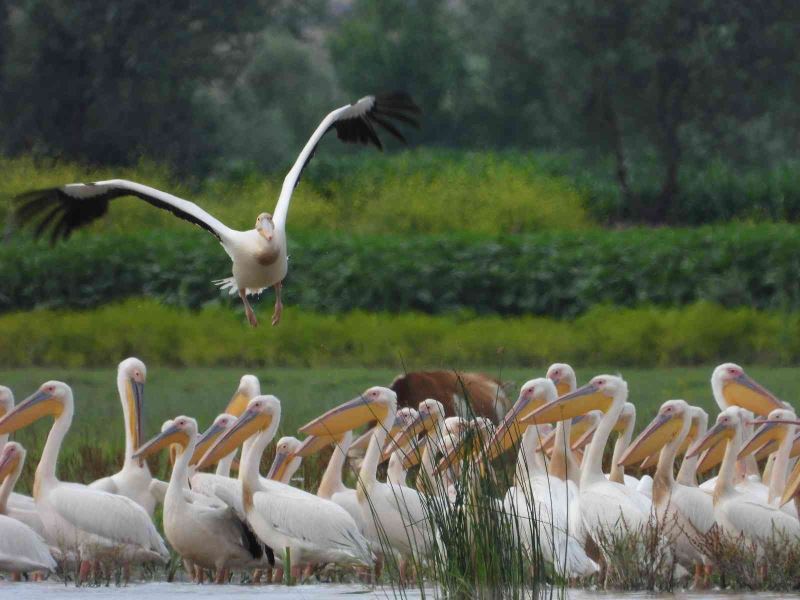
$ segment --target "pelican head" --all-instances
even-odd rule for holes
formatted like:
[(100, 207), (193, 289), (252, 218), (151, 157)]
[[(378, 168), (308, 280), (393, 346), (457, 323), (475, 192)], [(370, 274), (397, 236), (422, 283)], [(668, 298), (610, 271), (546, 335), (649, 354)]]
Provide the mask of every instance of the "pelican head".
[(15, 478), (19, 476), (26, 456), (26, 452), (22, 445), (16, 442), (10, 442), (4, 445), (0, 454), (0, 482), (3, 482), (7, 477), (11, 476)]
[(225, 413), (238, 417), (243, 413), (252, 399), (261, 394), (259, 379), (255, 375), (247, 374), (242, 376), (236, 391), (227, 406), (224, 412)]
[(780, 408), (787, 408), (786, 404), (781, 401), (772, 393), (749, 377), (739, 365), (732, 363), (724, 363), (714, 369), (711, 380), (712, 391), (719, 407), (724, 409), (730, 406), (738, 406), (746, 409), (758, 415), (766, 416), (773, 410)]
[(201, 434), (197, 441), (194, 453), (190, 461), (190, 465), (195, 465), (205, 453), (222, 434), (230, 429), (237, 422), (237, 417), (226, 413), (222, 413), (216, 417), (207, 430)]
[(41, 385), (39, 390), (34, 393), (8, 412), (0, 420), (0, 435), (7, 434), (19, 430), (44, 417), (51, 416), (57, 419), (66, 413), (71, 417), (73, 406), (73, 396), (71, 388), (65, 383), (58, 381), (49, 381)]
[(296, 438), (289, 435), (278, 440), (275, 457), (267, 476), (268, 479), (284, 482), (288, 481), (299, 467), (302, 461), (302, 457), (297, 455), (297, 451), (302, 443)]
[(396, 449), (401, 450), (410, 445), (415, 441), (420, 433), (429, 434), (438, 430), (439, 435), (443, 434), (443, 425), (445, 417), (445, 411), (443, 406), (439, 401), (432, 399), (426, 399), (419, 404), (419, 409), (415, 418), (410, 421), (392, 438), (392, 443), (388, 444), (384, 451), (383, 459), (388, 459), (392, 451)]
[(546, 377), (552, 380), (556, 387), (559, 397), (574, 390), (577, 386), (577, 378), (574, 370), (569, 364), (563, 363), (554, 363), (547, 369)]
[(357, 397), (330, 410), (300, 428), (300, 432), (309, 435), (330, 435), (335, 436), (354, 429), (373, 421), (381, 423), (396, 412), (397, 395), (392, 389), (376, 386), (366, 390)]
[(0, 419), (14, 407), (14, 396), (12, 390), (8, 387), (4, 386), (0, 386)]
[(132, 357), (124, 360), (118, 365), (118, 382), (120, 389), (120, 396), (130, 439), (132, 443), (131, 450), (135, 452), (143, 440), (143, 414), (144, 390), (146, 379), (146, 368), (144, 363), (137, 358)]
[(767, 444), (774, 442), (781, 443), (787, 436), (791, 435), (793, 441), (798, 422), (795, 414), (791, 410), (785, 409), (774, 409), (768, 416), (766, 420), (760, 421), (760, 426), (741, 449), (737, 457), (740, 460), (758, 450)]
[(705, 435), (691, 446), (687, 452), (686, 458), (690, 458), (709, 448), (713, 448), (722, 442), (727, 442), (735, 437), (742, 427), (745, 416), (741, 408), (737, 406), (732, 406), (722, 411), (718, 416), (715, 425), (709, 429)]
[(198, 426), (196, 420), (190, 417), (184, 416), (178, 416), (170, 422), (165, 422), (164, 426), (159, 434), (141, 446), (133, 456), (135, 458), (145, 458), (156, 453), (166, 447), (174, 448), (177, 456), (182, 455), (196, 437), (198, 432)]
[(521, 388), (517, 400), (495, 431), (489, 442), (489, 460), (493, 459), (509, 449), (519, 438), (522, 432), (527, 428), (528, 424), (525, 420), (539, 408), (554, 401), (558, 395), (555, 383), (550, 378), (538, 378), (527, 381)]
[(256, 231), (268, 241), (272, 241), (275, 231), (275, 227), (272, 214), (265, 212), (258, 215), (255, 226)]
[(677, 399), (664, 402), (652, 422), (646, 427), (621, 456), (619, 463), (622, 467), (637, 464), (658, 451), (673, 440), (676, 436), (685, 435), (691, 423), (691, 407), (683, 400)]
[(523, 424), (534, 424), (549, 423), (566, 420), (596, 409), (605, 412), (610, 409), (615, 400), (624, 401), (627, 397), (628, 392), (627, 383), (621, 377), (612, 375), (597, 375), (589, 383), (539, 408), (523, 420)]
[(276, 428), (281, 416), (281, 404), (277, 397), (270, 395), (259, 395), (252, 399), (245, 410), (234, 425), (218, 438), (214, 445), (207, 451), (197, 464), (197, 469), (202, 469), (215, 463), (229, 454), (253, 436), (269, 429), (274, 423)]

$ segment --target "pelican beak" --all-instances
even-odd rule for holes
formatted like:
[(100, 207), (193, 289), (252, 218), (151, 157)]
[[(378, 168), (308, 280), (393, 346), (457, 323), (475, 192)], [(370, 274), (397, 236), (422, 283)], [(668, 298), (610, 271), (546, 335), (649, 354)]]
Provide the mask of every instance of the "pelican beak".
[(267, 475), (267, 479), (278, 481), (282, 480), (282, 479), (285, 474), (287, 469), (296, 455), (292, 453), (282, 452), (277, 452), (270, 469)]
[(377, 402), (362, 395), (328, 411), (300, 428), (299, 431), (307, 435), (329, 435), (337, 436), (373, 421), (383, 421), (388, 414), (389, 406), (382, 402)]
[(489, 440), (488, 445), (488, 460), (493, 460), (515, 445), (529, 425), (524, 420), (545, 404), (544, 398), (524, 396), (519, 398), (510, 411), (506, 415)]
[(400, 427), (398, 431), (393, 427), (390, 431), (390, 438), (383, 450), (382, 456), (382, 460), (387, 460), (393, 451), (397, 449), (401, 450), (412, 445), (417, 439), (418, 435), (423, 432), (428, 433), (435, 427), (436, 421), (428, 412), (420, 413), (404, 427)]
[(552, 423), (569, 419), (579, 415), (585, 414), (592, 410), (597, 409), (606, 412), (614, 399), (604, 393), (594, 384), (590, 383), (541, 407), (522, 420), (523, 424), (528, 425), (533, 424)]
[(570, 389), (569, 383), (563, 378), (559, 378), (551, 377), (551, 381), (552, 380), (556, 388), (558, 396), (560, 397), (569, 393)]
[(767, 444), (776, 442), (779, 443), (784, 439), (787, 433), (786, 425), (797, 425), (799, 421), (791, 420), (762, 420), (759, 428), (740, 451), (737, 457), (740, 460), (758, 450), (762, 448)]
[(337, 438), (325, 435), (317, 436), (312, 435), (304, 439), (302, 443), (298, 448), (295, 455), (304, 458), (315, 454), (330, 445), (337, 442)]
[(126, 399), (128, 410), (130, 416), (129, 425), (129, 434), (133, 442), (132, 446), (135, 453), (138, 449), (144, 437), (143, 432), (143, 414), (144, 392), (144, 383), (135, 381), (133, 378), (128, 378), (126, 389)]
[(639, 435), (623, 454), (618, 464), (622, 466), (628, 466), (640, 463), (653, 454), (661, 450), (665, 445), (673, 440), (683, 427), (683, 423), (678, 419), (666, 414), (659, 414)]
[(24, 400), (4, 416), (0, 421), (0, 435), (14, 432), (27, 426), (41, 418), (48, 416), (52, 416), (56, 417), (60, 416), (63, 410), (63, 405), (57, 399), (47, 392), (39, 390)]
[(245, 393), (238, 389), (231, 399), (223, 412), (238, 417), (245, 411), (250, 400), (250, 399)]
[(646, 457), (642, 462), (639, 467), (639, 468), (643, 470), (651, 468), (657, 464), (661, 452), (654, 452), (654, 453)]
[(794, 440), (790, 453), (790, 458), (797, 457), (800, 453), (800, 433), (798, 433)]
[(217, 423), (213, 423), (199, 438), (196, 443), (195, 450), (190, 460), (190, 465), (196, 465), (203, 456), (213, 444), (215, 441), (225, 430), (223, 426)]
[(0, 482), (3, 482), (8, 476), (14, 472), (18, 465), (21, 457), (19, 453), (12, 454), (8, 453), (3, 453), (0, 457)]
[(136, 459), (143, 459), (159, 451), (168, 446), (177, 445), (181, 447), (180, 453), (188, 447), (190, 440), (188, 434), (174, 425), (172, 425), (140, 447), (132, 456)]
[(204, 455), (197, 464), (197, 469), (203, 469), (217, 462), (232, 452), (253, 435), (268, 428), (273, 420), (273, 416), (268, 413), (248, 409), (242, 414), (234, 425), (224, 433)]
[(461, 457), (464, 444), (463, 438), (457, 443), (452, 445), (448, 451), (444, 453), (442, 459), (438, 462), (434, 472), (436, 475), (440, 475), (454, 465)]
[(709, 471), (721, 463), (724, 457), (726, 446), (725, 442), (719, 441), (704, 451), (697, 465), (697, 474), (701, 475)]
[(402, 449), (398, 450), (403, 455), (402, 466), (404, 470), (408, 470), (421, 462), (421, 457), (425, 446), (428, 442), (427, 438), (423, 438), (420, 442), (409, 449), (404, 450)]
[[(771, 440), (766, 443), (759, 448), (755, 453), (755, 458), (758, 463), (770, 455), (778, 450), (779, 446), (779, 442), (775, 440)], [(790, 452), (790, 458), (791, 456), (791, 450)]]
[[(705, 436), (693, 444), (686, 454), (686, 458), (691, 458), (706, 449), (716, 445), (720, 442), (732, 439), (735, 434), (735, 430), (732, 426), (722, 423), (717, 423), (710, 429), (709, 429)], [(719, 444), (722, 446), (724, 455), (725, 444)]]
[(771, 411), (786, 406), (777, 397), (746, 374), (743, 373), (737, 377), (727, 381), (723, 388), (722, 393), (729, 405), (742, 407), (758, 415), (767, 416)]
[(797, 495), (798, 491), (800, 488), (800, 462), (797, 462), (787, 479), (787, 484), (781, 499), (780, 504), (782, 506), (788, 502)]
[(555, 441), (555, 428), (549, 432), (541, 439), (540, 444), (540, 450), (541, 450), (549, 454), (552, 452)]

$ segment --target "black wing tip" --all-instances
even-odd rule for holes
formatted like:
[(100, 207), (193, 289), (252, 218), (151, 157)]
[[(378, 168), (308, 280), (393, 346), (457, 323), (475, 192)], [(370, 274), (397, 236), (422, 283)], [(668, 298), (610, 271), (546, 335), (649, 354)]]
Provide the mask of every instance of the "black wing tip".
[(358, 117), (337, 122), (333, 125), (337, 131), (337, 136), (342, 142), (372, 145), (383, 152), (383, 145), (375, 129), (382, 129), (403, 144), (408, 144), (405, 137), (393, 123), (398, 122), (418, 128), (420, 127), (417, 117), (422, 111), (407, 92), (400, 90), (377, 93), (372, 96), (374, 100), (372, 107), (366, 112)]

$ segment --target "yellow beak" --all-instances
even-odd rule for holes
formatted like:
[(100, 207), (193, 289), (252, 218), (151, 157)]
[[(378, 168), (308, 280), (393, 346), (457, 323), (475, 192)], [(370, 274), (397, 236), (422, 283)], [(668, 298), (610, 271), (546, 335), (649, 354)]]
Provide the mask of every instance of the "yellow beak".
[(330, 445), (337, 442), (337, 437), (324, 435), (320, 436), (312, 436), (314, 435), (306, 437), (296, 451), (296, 455), (304, 458), (315, 454)]
[(683, 426), (681, 420), (670, 415), (659, 414), (639, 435), (623, 454), (619, 462), (620, 466), (628, 466), (640, 463), (654, 453), (659, 451), (679, 434)]
[(794, 498), (800, 488), (800, 462), (797, 462), (787, 479), (787, 484), (780, 502), (781, 506)]
[(614, 401), (611, 397), (601, 392), (598, 387), (590, 383), (541, 407), (522, 420), (523, 425), (551, 423), (573, 418), (587, 413), (592, 410), (597, 409), (606, 412)]
[[(686, 459), (697, 455), (704, 450), (712, 447), (723, 441), (727, 441), (733, 438), (735, 431), (731, 426), (721, 423), (717, 423), (710, 429), (709, 429), (705, 436), (696, 442), (689, 450), (686, 455)], [(722, 447), (724, 452), (725, 444), (720, 444)]]
[(392, 452), (397, 449), (403, 449), (412, 444), (420, 433), (431, 431), (434, 427), (436, 422), (434, 418), (428, 413), (419, 413), (410, 423), (396, 431), (394, 427), (390, 430), (389, 441), (383, 449), (382, 460), (387, 460)]
[(11, 433), (25, 427), (38, 420), (47, 416), (52, 416), (56, 417), (60, 416), (63, 410), (63, 405), (55, 398), (49, 394), (43, 391), (37, 391), (15, 407), (4, 416), (0, 421), (0, 435)]
[(188, 434), (184, 431), (179, 429), (173, 425), (143, 445), (133, 454), (133, 458), (144, 458), (156, 453), (162, 449), (175, 444), (181, 446), (181, 452), (187, 448), (190, 442)]
[(276, 453), (276, 454), (270, 469), (267, 475), (267, 478), (275, 481), (282, 481), (287, 469), (295, 457), (295, 455), (291, 453), (281, 452)]
[(724, 441), (720, 440), (704, 451), (698, 463), (696, 472), (699, 476), (711, 470), (722, 462), (726, 449), (726, 444)]
[(771, 442), (778, 442), (782, 441), (786, 433), (786, 429), (774, 421), (770, 422), (764, 422), (753, 435), (745, 444), (737, 455), (737, 459), (740, 460), (746, 457), (760, 449), (765, 445)]
[(785, 406), (776, 396), (745, 374), (743, 374), (733, 379), (727, 381), (723, 387), (722, 394), (729, 406), (739, 406), (761, 416), (767, 416), (771, 411)]
[(252, 436), (270, 426), (273, 419), (272, 415), (267, 413), (247, 410), (241, 416), (234, 426), (222, 435), (198, 462), (197, 468), (202, 469), (214, 464), (232, 452)]
[(238, 390), (231, 399), (223, 412), (238, 417), (245, 411), (250, 400), (249, 396)]
[(373, 421), (383, 421), (388, 414), (389, 407), (384, 403), (376, 402), (364, 396), (360, 396), (329, 411), (313, 420), (298, 430), (307, 435), (322, 435), (337, 436)]
[(517, 443), (529, 424), (523, 424), (523, 420), (545, 404), (544, 397), (523, 397), (518, 399), (512, 408), (502, 421), (495, 431), (488, 444), (488, 460), (493, 460), (502, 454)]
[(8, 476), (14, 472), (18, 465), (20, 460), (19, 454), (15, 454), (14, 456), (6, 456), (4, 459), (0, 460), (0, 483), (2, 483)]
[(190, 460), (190, 465), (195, 465), (202, 457), (225, 430), (222, 426), (216, 423), (212, 423), (212, 425), (201, 435), (196, 444), (194, 452)]

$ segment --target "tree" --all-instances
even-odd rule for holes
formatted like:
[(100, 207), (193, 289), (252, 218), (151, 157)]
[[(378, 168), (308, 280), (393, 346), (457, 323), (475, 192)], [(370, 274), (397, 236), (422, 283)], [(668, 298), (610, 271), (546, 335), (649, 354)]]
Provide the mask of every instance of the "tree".
[[(623, 195), (632, 196), (628, 167), (634, 153), (643, 154), (652, 149), (661, 162), (662, 179), (659, 193), (640, 209), (648, 220), (660, 223), (669, 217), (672, 204), (679, 191), (679, 172), (688, 152), (714, 151), (715, 135), (721, 124), (742, 123), (764, 114), (782, 91), (781, 74), (792, 72), (799, 24), (794, 4), (772, 0), (756, 3), (738, 0), (545, 0), (538, 34), (548, 41), (546, 52), (552, 91), (578, 118), (588, 140), (599, 140), (615, 156), (617, 181)], [(712, 148), (687, 148), (690, 135), (705, 134)]]

